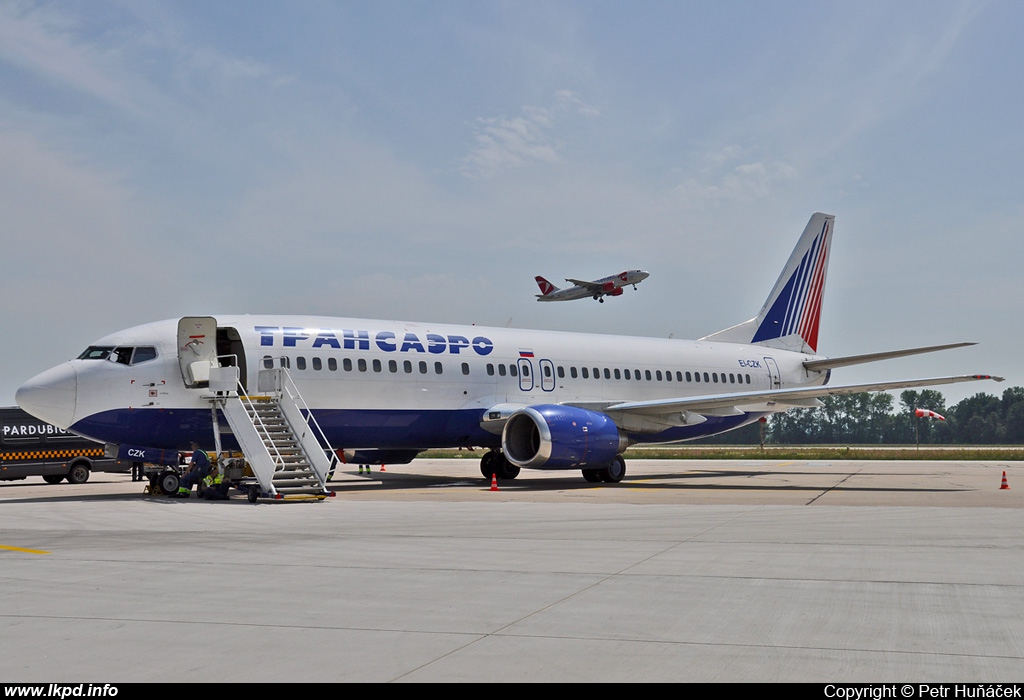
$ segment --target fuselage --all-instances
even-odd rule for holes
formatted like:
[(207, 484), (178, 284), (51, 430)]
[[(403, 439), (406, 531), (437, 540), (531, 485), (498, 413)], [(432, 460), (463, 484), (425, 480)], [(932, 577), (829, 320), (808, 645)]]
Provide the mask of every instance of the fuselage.
[[(483, 427), (483, 416), (495, 406), (553, 404), (600, 406), (623, 402), (704, 396), (823, 384), (827, 375), (805, 370), (802, 363), (812, 356), (757, 345), (345, 318), (246, 315), (216, 318), (216, 357), (240, 368), (243, 390), (256, 394), (260, 368), (283, 362), (334, 448), (424, 448), (462, 446), (498, 447), (502, 437)], [(38, 375), (20, 388), (16, 399), (23, 408), (49, 422), (98, 441), (174, 449), (213, 437), (208, 387), (188, 384), (189, 341), (181, 344), (177, 319), (130, 328), (97, 340), (82, 356)], [(694, 439), (739, 427), (784, 407), (764, 403), (738, 406), (739, 414), (710, 417), (698, 425), (678, 425), (664, 430), (627, 433), (630, 442), (667, 442)]]

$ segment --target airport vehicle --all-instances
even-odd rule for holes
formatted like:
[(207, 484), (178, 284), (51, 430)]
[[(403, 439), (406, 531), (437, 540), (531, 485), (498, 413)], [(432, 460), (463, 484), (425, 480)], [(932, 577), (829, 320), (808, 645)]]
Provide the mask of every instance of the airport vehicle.
[[(813, 214), (763, 307), (753, 319), (693, 341), (424, 323), (303, 316), (255, 316), (183, 317), (134, 327), (100, 338), (77, 358), (39, 374), (18, 388), (17, 403), (31, 413), (78, 434), (119, 446), (119, 455), (150, 461), (149, 451), (182, 449), (192, 440), (243, 451), (267, 495), (279, 493), (275, 474), (296, 471), (287, 467), (291, 446), (305, 440), (304, 459), (334, 462), (311, 469), (318, 475), (336, 466), (337, 452), (355, 451), (361, 464), (375, 458), (408, 461), (430, 447), (484, 447), (480, 470), (486, 477), (515, 478), (523, 468), (580, 470), (587, 481), (620, 482), (626, 470), (623, 452), (630, 444), (687, 441), (730, 430), (792, 407), (820, 406), (822, 396), (1002, 378), (976, 374), (829, 387), (833, 368), (967, 345), (962, 343), (835, 358), (817, 355), (819, 320), (835, 217)], [(262, 444), (287, 425), (292, 435), (267, 459)]]
[(575, 300), (590, 297), (603, 303), (605, 296), (621, 296), (625, 286), (632, 285), (635, 291), (637, 284), (649, 277), (649, 273), (645, 271), (636, 269), (622, 272), (618, 274), (591, 281), (565, 278), (575, 286), (561, 290), (542, 276), (536, 276), (535, 279), (542, 293), (536, 296), (538, 301), (564, 301)]
[(55, 484), (65, 480), (69, 483), (80, 484), (87, 481), (92, 471), (111, 472), (121, 472), (130, 470), (131, 464), (104, 456), (104, 445), (87, 439), (41, 420), (16, 407), (0, 408), (0, 480), (19, 480), (31, 476), (40, 476), (48, 483)]

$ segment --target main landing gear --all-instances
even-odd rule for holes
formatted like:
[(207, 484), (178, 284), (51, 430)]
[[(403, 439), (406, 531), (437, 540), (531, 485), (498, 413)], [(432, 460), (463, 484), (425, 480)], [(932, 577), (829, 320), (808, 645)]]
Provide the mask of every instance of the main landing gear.
[[(499, 480), (513, 480), (520, 474), (520, 468), (510, 463), (499, 450), (491, 450), (483, 455), (480, 464), (480, 470), (485, 479), (490, 480), (493, 474)], [(626, 474), (626, 465), (623, 457), (619, 455), (614, 458), (603, 468), (581, 470), (583, 477), (587, 482), (594, 483), (602, 482), (609, 483), (620, 483)]]
[(480, 466), (481, 472), (485, 479), (490, 480), (493, 474), (498, 480), (511, 480), (516, 478), (520, 473), (520, 468), (510, 463), (500, 451), (492, 450), (483, 455), (481, 459)]
[(587, 482), (594, 483), (600, 482), (611, 483), (620, 483), (626, 474), (626, 465), (623, 457), (618, 454), (606, 467), (599, 469), (586, 469), (582, 470), (582, 475)]

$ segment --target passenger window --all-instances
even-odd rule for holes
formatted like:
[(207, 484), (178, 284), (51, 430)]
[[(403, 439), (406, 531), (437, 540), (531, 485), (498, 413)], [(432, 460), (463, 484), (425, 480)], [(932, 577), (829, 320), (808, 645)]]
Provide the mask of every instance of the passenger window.
[(577, 367), (573, 366), (571, 367), (570, 368), (570, 377), (574, 379), (578, 377)]
[[(627, 380), (631, 379), (631, 373), (629, 369), (625, 369), (624, 371), (624, 375)], [(618, 370), (616, 370), (616, 378), (618, 378)]]
[(374, 359), (372, 362), (373, 371), (378, 373), (382, 371), (382, 362), (378, 359)]
[(493, 363), (487, 363), (486, 368), (486, 372), (488, 376), (494, 376), (495, 372)]
[(296, 370), (306, 370), (306, 359), (302, 356), (296, 357)]
[(419, 361), (418, 366), (419, 364), (419, 371), (422, 375), (427, 373), (427, 363), (424, 361)]
[(265, 369), (273, 369), (273, 359), (269, 356), (263, 356), (263, 365)]
[(336, 358), (332, 357), (328, 359), (328, 369), (331, 371), (337, 371), (337, 363)]
[(312, 360), (312, 366), (314, 370), (318, 371), (322, 370), (322, 359), (319, 357), (313, 357)]
[(360, 372), (367, 372), (367, 364), (365, 359), (361, 358), (357, 360), (357, 367)]
[(584, 367), (581, 370), (582, 378), (587, 379), (589, 378), (589, 373), (588, 368)]
[(498, 368), (498, 374), (503, 377), (506, 376), (506, 369), (505, 365), (499, 363)]
[(435, 362), (434, 365), (435, 374), (439, 375), (443, 373), (443, 367), (441, 362)]
[(412, 368), (412, 362), (409, 360), (405, 360), (403, 363), (403, 368), (405, 373), (412, 373), (413, 369)]
[(353, 367), (352, 362), (350, 358), (343, 358), (343, 367), (344, 371), (352, 371)]
[(398, 369), (397, 362), (396, 360), (389, 360), (388, 369), (389, 367), (389, 372), (393, 373), (397, 373)]

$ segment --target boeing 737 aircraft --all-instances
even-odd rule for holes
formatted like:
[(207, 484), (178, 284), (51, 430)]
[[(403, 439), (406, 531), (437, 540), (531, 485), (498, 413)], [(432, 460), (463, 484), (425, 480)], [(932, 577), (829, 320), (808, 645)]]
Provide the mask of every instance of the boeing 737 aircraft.
[(32, 377), (16, 392), (18, 405), (43, 420), (108, 445), (120, 455), (150, 461), (159, 450), (183, 450), (194, 440), (207, 447), (223, 439), (224, 449), (236, 449), (243, 436), (229, 414), (234, 403), (281, 387), (268, 373), (285, 371), (293, 392), (304, 400), (300, 414), (313, 417), (320, 427), (320, 448), (329, 454), (344, 453), (361, 462), (405, 463), (427, 448), (488, 447), (479, 467), (486, 477), (516, 478), (521, 468), (580, 470), (588, 481), (620, 482), (626, 471), (623, 453), (629, 445), (691, 440), (731, 430), (793, 407), (820, 406), (823, 396), (1002, 378), (976, 374), (843, 386), (828, 385), (833, 368), (967, 345), (960, 343), (830, 359), (817, 353), (819, 322), (835, 217), (817, 212), (811, 218), (766, 301), (753, 319), (696, 340), (662, 339), (412, 322), (302, 316), (205, 316), (160, 321), (113, 333), (88, 346), (79, 357)]
[(649, 276), (648, 272), (641, 270), (628, 270), (618, 274), (592, 281), (588, 281), (566, 278), (566, 281), (576, 285), (570, 288), (560, 289), (541, 276), (534, 277), (542, 293), (537, 296), (538, 301), (564, 301), (575, 300), (590, 297), (603, 303), (605, 295), (612, 296), (620, 296), (623, 292), (623, 287), (631, 284), (635, 290), (637, 284)]

